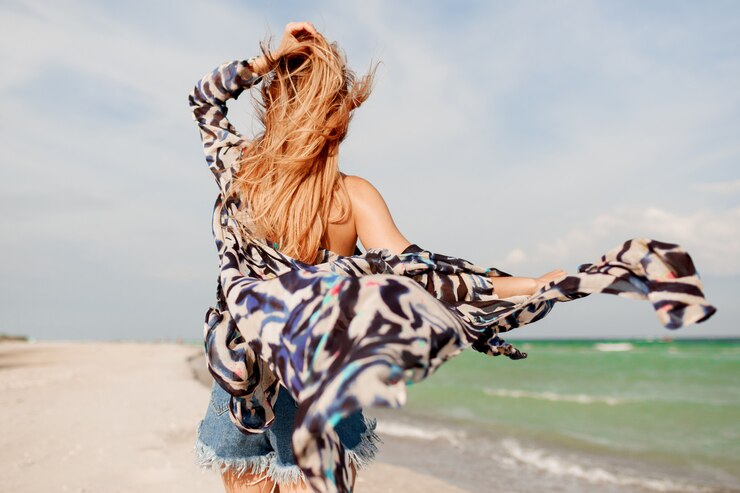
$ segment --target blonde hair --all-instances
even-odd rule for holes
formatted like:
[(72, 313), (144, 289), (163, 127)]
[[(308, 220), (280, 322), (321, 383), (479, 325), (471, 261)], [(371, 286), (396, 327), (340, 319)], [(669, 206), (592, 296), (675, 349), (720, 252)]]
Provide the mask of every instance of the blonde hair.
[[(370, 93), (375, 68), (359, 80), (346, 65), (346, 60), (336, 43), (330, 43), (320, 34), (314, 36), (307, 33), (297, 36), (297, 43), (277, 58), (273, 58), (266, 44), (261, 45), (262, 52), (273, 70), (264, 77), (260, 98), (256, 98), (258, 118), (264, 129), (244, 150), (231, 192), (238, 194), (242, 208), (248, 208), (248, 221), (238, 221), (243, 236), (262, 238), (287, 255), (307, 263), (316, 262), (319, 248), (326, 244), (326, 231), (330, 222), (345, 222), (351, 211), (351, 204), (338, 168), (338, 146), (346, 135), (353, 111), (363, 103)], [(337, 217), (330, 217), (330, 209), (335, 200), (339, 207)]]

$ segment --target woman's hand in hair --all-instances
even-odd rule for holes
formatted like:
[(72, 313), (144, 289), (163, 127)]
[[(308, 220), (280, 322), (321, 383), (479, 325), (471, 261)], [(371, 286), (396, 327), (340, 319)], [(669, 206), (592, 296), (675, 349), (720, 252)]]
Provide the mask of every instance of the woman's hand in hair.
[[(297, 36), (304, 32), (314, 36), (318, 34), (315, 28), (311, 23), (307, 22), (293, 22), (289, 23), (285, 26), (282, 39), (276, 51), (272, 52), (270, 55), (273, 60), (277, 60), (292, 48), (297, 42)], [(271, 70), (270, 64), (264, 56), (261, 56), (252, 62), (252, 69), (257, 75), (262, 75)]]
[(276, 51), (273, 55), (274, 58), (278, 58), (291, 49), (297, 42), (297, 36), (304, 32), (314, 36), (318, 34), (314, 26), (309, 22), (291, 22), (286, 25), (284, 30), (283, 37)]

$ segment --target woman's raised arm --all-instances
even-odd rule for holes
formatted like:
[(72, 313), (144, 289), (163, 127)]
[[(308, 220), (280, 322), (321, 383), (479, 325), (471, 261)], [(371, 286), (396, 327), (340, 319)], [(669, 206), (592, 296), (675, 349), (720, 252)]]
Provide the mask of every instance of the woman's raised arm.
[[(263, 56), (242, 60), (235, 60), (221, 65), (207, 74), (198, 82), (190, 93), (188, 99), (193, 116), (199, 127), (208, 166), (214, 174), (221, 190), (225, 192), (229, 187), (239, 159), (242, 147), (246, 142), (244, 138), (230, 123), (226, 117), (228, 111), (226, 101), (237, 98), (244, 91), (260, 81), (263, 74), (270, 70), (270, 61)], [(279, 48), (270, 56), (274, 62), (295, 42), (295, 35), (304, 31), (314, 35), (318, 34), (310, 22), (293, 22), (287, 24)]]
[(245, 140), (226, 118), (228, 110), (226, 103), (229, 99), (236, 98), (246, 89), (259, 82), (260, 77), (250, 65), (249, 61), (235, 60), (221, 65), (204, 76), (195, 86), (189, 95), (188, 100), (193, 116), (199, 127), (207, 164), (215, 176), (220, 188), (224, 191), (230, 186), (234, 169), (240, 154), (240, 148), (245, 144)]

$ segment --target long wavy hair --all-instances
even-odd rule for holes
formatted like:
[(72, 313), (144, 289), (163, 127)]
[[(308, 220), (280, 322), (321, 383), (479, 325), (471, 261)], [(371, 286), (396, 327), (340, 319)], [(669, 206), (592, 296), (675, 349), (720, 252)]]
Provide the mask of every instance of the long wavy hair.
[[(338, 167), (338, 147), (347, 134), (352, 114), (369, 96), (376, 66), (360, 79), (346, 66), (346, 59), (336, 43), (330, 43), (320, 34), (316, 36), (305, 33), (297, 36), (297, 43), (277, 58), (273, 58), (267, 43), (261, 43), (261, 49), (272, 70), (264, 76), (260, 98), (255, 98), (258, 118), (264, 130), (242, 150), (239, 169), (235, 175), (232, 193), (238, 194), (243, 214), (238, 222), (243, 236), (261, 238), (291, 257), (309, 263), (317, 261), (319, 249), (327, 246), (326, 234), (329, 223), (344, 222), (349, 216), (352, 207)], [(336, 204), (335, 214), (330, 217), (331, 208)]]

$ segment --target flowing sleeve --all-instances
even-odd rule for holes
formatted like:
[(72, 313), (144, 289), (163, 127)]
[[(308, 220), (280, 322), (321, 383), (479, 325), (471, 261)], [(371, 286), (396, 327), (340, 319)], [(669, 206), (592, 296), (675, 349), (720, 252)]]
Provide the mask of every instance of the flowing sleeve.
[(316, 268), (350, 276), (358, 276), (370, 274), (391, 274), (412, 279), (451, 311), (466, 322), (471, 345), (474, 350), (493, 356), (504, 355), (512, 359), (525, 359), (526, 354), (501, 338), (499, 333), (540, 319), (549, 313), (555, 304), (550, 299), (530, 304), (527, 309), (501, 321), (499, 325), (492, 326), (491, 321), (498, 318), (498, 314), (528, 297), (524, 296), (502, 299), (495, 292), (491, 277), (510, 277), (510, 275), (494, 267), (482, 267), (462, 258), (432, 252), (412, 243), (400, 254), (396, 255), (386, 249), (370, 249), (365, 254), (348, 257), (330, 255)]
[(368, 274), (395, 274), (412, 278), (420, 284), (434, 297), (451, 305), (497, 299), (491, 277), (502, 276), (509, 277), (511, 275), (492, 267), (482, 267), (464, 259), (433, 252), (422, 248), (415, 244), (411, 244), (400, 254), (396, 255), (385, 249), (371, 249), (366, 253), (348, 257), (329, 254), (318, 268), (353, 276)]
[(193, 116), (199, 128), (208, 167), (213, 173), (222, 192), (227, 192), (238, 166), (241, 149), (247, 141), (233, 126), (228, 120), (226, 101), (237, 98), (244, 91), (260, 81), (261, 77), (252, 71), (248, 60), (235, 60), (221, 65), (204, 76), (194, 87), (190, 93), (188, 99)]
[[(223, 301), (222, 285), (219, 279), (217, 286), (218, 306), (209, 308), (206, 314), (204, 329), (204, 343), (208, 370), (218, 384), (230, 393), (230, 417), (240, 423), (240, 429), (245, 433), (261, 433), (271, 426), (275, 418), (272, 408), (279, 392), (279, 381), (241, 336)], [(251, 70), (249, 60), (236, 60), (222, 64), (208, 73), (194, 86), (188, 98), (193, 117), (199, 128), (207, 164), (214, 176), (221, 191), (214, 212), (214, 234), (227, 223), (221, 213), (221, 202), (229, 191), (234, 175), (238, 169), (241, 150), (247, 141), (227, 119), (227, 100), (238, 98), (241, 93), (262, 79)]]

